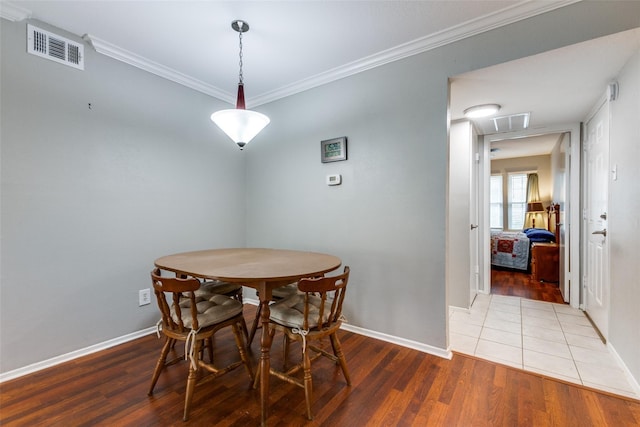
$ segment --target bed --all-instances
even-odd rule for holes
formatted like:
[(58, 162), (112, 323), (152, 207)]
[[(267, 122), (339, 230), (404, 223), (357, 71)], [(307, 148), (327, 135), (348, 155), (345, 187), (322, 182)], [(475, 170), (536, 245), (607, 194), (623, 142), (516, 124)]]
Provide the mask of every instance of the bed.
[(491, 265), (496, 266), (510, 268), (521, 270), (528, 270), (529, 266), (530, 240), (523, 231), (513, 232), (491, 229)]
[(559, 205), (555, 204), (547, 208), (549, 220), (548, 222), (550, 229), (553, 225), (553, 233), (551, 230), (536, 228), (530, 228), (520, 231), (507, 231), (492, 229), (490, 238), (491, 246), (491, 265), (495, 266), (527, 271), (530, 265), (530, 261), (531, 243), (538, 242), (558, 242), (559, 236)]

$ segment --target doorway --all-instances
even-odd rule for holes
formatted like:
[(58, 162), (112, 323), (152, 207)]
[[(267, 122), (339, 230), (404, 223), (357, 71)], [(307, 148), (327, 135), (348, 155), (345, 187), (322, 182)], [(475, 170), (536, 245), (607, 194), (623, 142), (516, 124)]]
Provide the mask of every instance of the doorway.
[[(570, 161), (564, 177), (566, 198), (562, 212), (561, 242), (566, 243), (563, 263), (565, 294), (571, 304), (545, 304), (545, 306), (562, 307), (567, 313), (555, 312), (558, 319), (586, 318), (578, 308), (585, 302), (581, 294), (582, 278), (586, 269), (580, 241), (586, 246), (587, 234), (583, 234), (582, 194), (582, 128), (579, 122), (590, 117), (583, 112), (594, 109), (593, 100), (601, 96), (602, 87), (586, 101), (584, 96), (596, 82), (608, 82), (627, 60), (620, 60), (616, 68), (609, 71), (609, 77), (594, 78), (594, 74), (606, 66), (614, 67), (616, 62), (599, 59), (596, 47), (614, 40), (620, 48), (615, 50), (622, 55), (627, 34), (638, 34), (636, 30), (625, 34), (618, 34), (484, 69), (451, 78), (450, 115), (452, 120), (459, 120), (465, 108), (481, 103), (509, 103), (509, 113), (532, 109), (538, 122), (526, 132), (496, 132), (489, 120), (477, 132), (482, 135), (480, 152), (484, 167), (481, 166), (483, 182), (489, 182), (491, 142), (496, 139), (512, 139), (553, 132), (567, 133), (570, 144), (567, 149)], [(505, 331), (504, 327), (517, 322), (516, 307), (506, 303), (510, 297), (498, 298), (490, 294), (490, 260), (483, 259), (481, 265), (483, 269), (482, 287), (473, 305), (466, 311), (450, 311), (449, 324), (449, 338), (453, 349), (485, 358), (510, 364), (508, 358), (521, 363), (520, 367), (541, 369), (539, 365), (555, 357), (526, 355), (527, 350), (542, 353), (553, 345), (533, 349), (524, 339), (540, 341), (536, 334), (557, 335), (544, 318), (537, 326), (529, 329), (524, 319), (525, 311), (531, 311), (533, 301), (516, 298), (520, 305), (520, 323), (515, 326), (513, 331)], [(627, 337), (619, 318), (630, 319), (634, 316), (610, 309), (611, 336)], [(480, 212), (480, 250), (486, 252), (490, 241), (488, 212)], [(595, 333), (591, 325), (578, 324), (569, 326), (561, 325), (570, 348), (577, 345), (568, 339), (572, 334), (566, 330)], [(574, 368), (580, 365), (568, 363), (565, 370), (559, 370), (558, 374), (564, 376), (575, 374)], [(500, 307), (500, 313), (491, 318), (488, 310), (495, 301)], [(488, 192), (481, 191), (479, 195), (481, 207), (488, 206)], [(588, 342), (603, 346), (603, 353), (608, 350), (598, 337), (588, 336)], [(552, 113), (538, 103), (536, 107), (525, 105), (532, 101), (546, 101)], [(492, 359), (486, 350), (490, 342), (498, 349)], [(630, 104), (612, 103), (620, 112), (623, 104), (628, 108)], [(629, 347), (622, 337), (619, 343), (625, 350)], [(522, 332), (520, 340), (509, 333)], [(629, 160), (624, 159), (630, 171), (634, 170)], [(534, 99), (526, 94), (535, 89)], [(511, 344), (503, 342), (511, 337), (515, 340)], [(604, 221), (601, 227), (592, 231), (604, 231)], [(557, 343), (556, 337), (549, 337), (549, 341)], [(588, 60), (597, 58), (596, 62), (589, 65)], [(543, 310), (539, 307), (533, 307), (540, 314)], [(500, 331), (490, 336), (494, 329)], [(459, 223), (460, 230), (466, 224)], [(616, 319), (618, 328), (613, 328)], [(636, 353), (627, 351), (632, 357)]]
[[(485, 136), (485, 143), (489, 151), (487, 174), (483, 183), (487, 196), (483, 207), (488, 217), (489, 240), (484, 247), (491, 248), (487, 260), (487, 293), (513, 296), (549, 302), (562, 303), (568, 302), (570, 297), (568, 278), (569, 274), (568, 250), (570, 246), (565, 231), (568, 215), (571, 206), (568, 194), (570, 190), (570, 147), (571, 133), (554, 131), (547, 133), (527, 134), (526, 132), (506, 138), (502, 136)], [(535, 177), (535, 192), (527, 195), (529, 185), (528, 181)]]

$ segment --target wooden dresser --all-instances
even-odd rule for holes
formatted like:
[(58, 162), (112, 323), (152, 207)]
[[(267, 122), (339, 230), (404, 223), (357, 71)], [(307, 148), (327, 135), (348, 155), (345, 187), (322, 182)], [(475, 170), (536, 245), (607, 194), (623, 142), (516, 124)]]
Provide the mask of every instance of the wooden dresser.
[(559, 246), (555, 243), (542, 243), (534, 242), (531, 246), (531, 270), (532, 280), (550, 282), (559, 282)]

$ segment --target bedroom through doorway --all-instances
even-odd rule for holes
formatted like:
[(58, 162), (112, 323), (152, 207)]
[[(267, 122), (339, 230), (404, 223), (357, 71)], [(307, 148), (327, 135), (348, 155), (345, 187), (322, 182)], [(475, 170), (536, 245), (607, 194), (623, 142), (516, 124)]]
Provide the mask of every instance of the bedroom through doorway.
[(490, 237), (490, 294), (519, 297), (546, 302), (563, 303), (568, 301), (561, 286), (564, 277), (563, 254), (565, 248), (561, 216), (567, 208), (566, 180), (569, 166), (566, 154), (570, 133), (551, 133), (541, 135), (490, 142), (489, 213)]

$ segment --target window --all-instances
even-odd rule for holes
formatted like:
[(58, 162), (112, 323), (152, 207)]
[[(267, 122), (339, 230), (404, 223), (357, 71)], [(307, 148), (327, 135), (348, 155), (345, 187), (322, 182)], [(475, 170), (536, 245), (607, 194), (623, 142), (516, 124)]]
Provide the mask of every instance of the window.
[(492, 175), (490, 179), (490, 228), (496, 228), (503, 229), (503, 180), (502, 175)]
[(508, 228), (511, 230), (521, 230), (524, 225), (525, 216), (527, 203), (526, 204), (527, 194), (527, 185), (528, 173), (508, 173)]

